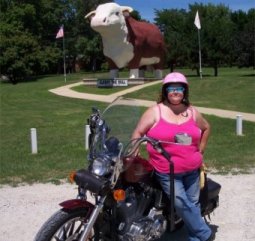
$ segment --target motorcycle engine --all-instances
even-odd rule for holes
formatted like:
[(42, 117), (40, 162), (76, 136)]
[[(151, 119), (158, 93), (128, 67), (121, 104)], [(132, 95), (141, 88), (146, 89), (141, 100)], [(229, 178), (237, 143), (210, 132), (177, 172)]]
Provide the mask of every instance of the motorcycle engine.
[(121, 238), (121, 240), (126, 241), (147, 241), (156, 239), (160, 238), (165, 231), (167, 226), (167, 222), (163, 215), (161, 213), (158, 213), (156, 209), (152, 209), (148, 215), (147, 217), (144, 217), (135, 221), (131, 224), (130, 228)]

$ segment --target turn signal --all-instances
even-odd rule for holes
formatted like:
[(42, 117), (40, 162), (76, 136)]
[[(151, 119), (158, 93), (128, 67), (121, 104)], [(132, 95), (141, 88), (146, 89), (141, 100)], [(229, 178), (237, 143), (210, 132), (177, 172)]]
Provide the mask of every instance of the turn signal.
[(118, 190), (114, 190), (113, 195), (115, 200), (118, 201), (124, 201), (125, 199), (125, 191), (122, 189), (116, 189)]
[(74, 179), (76, 175), (76, 171), (72, 171), (69, 175), (69, 179), (70, 183), (74, 183), (76, 181)]

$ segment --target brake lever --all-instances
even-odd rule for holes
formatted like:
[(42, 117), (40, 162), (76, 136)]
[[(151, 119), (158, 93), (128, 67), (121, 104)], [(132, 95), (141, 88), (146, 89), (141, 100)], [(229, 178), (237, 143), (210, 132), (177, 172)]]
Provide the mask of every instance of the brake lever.
[(165, 143), (163, 142), (162, 141), (147, 137), (148, 138), (146, 138), (148, 142), (152, 145), (155, 150), (161, 154), (171, 163), (172, 161), (171, 162), (171, 157), (169, 153), (164, 149), (161, 143)]
[(148, 140), (153, 147), (157, 152), (162, 153), (164, 150), (162, 146), (160, 141), (152, 138), (148, 138)]

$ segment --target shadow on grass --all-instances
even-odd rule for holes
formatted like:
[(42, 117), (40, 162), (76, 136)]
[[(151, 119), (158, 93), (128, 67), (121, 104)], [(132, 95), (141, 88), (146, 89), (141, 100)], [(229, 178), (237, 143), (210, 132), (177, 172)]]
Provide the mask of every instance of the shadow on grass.
[(27, 77), (24, 79), (12, 80), (7, 78), (3, 79), (0, 80), (1, 84), (11, 84), (15, 85), (18, 84), (22, 84), (31, 82), (35, 82), (41, 79), (47, 78), (49, 77), (53, 77), (57, 76), (53, 74), (51, 75), (45, 75), (35, 76)]
[[(189, 74), (185, 76), (188, 78), (190, 77), (194, 78), (197, 77), (195, 78), (199, 78), (201, 77), (196, 74)], [(214, 76), (209, 74), (206, 74), (202, 75), (202, 77), (214, 77)]]
[(255, 77), (255, 74), (245, 74), (243, 75), (239, 75), (242, 77)]

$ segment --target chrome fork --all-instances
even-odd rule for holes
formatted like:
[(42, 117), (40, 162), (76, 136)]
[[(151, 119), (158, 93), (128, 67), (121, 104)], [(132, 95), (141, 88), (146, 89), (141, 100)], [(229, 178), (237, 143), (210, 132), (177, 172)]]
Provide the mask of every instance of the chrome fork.
[(92, 213), (88, 223), (84, 224), (85, 228), (79, 240), (80, 241), (86, 241), (88, 239), (90, 232), (94, 225), (96, 221), (98, 216), (104, 205), (104, 202), (106, 198), (106, 196), (100, 198), (97, 205), (95, 205), (95, 207)]

